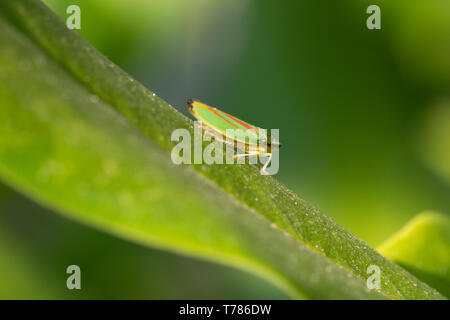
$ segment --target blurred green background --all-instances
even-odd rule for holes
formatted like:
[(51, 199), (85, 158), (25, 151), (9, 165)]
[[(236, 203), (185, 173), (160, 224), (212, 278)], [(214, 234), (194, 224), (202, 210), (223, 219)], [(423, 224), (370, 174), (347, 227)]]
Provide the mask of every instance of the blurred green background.
[[(276, 178), (369, 244), (375, 247), (422, 210), (435, 210), (450, 214), (450, 4), (449, 0), (345, 1), (317, 1), (219, 0), (45, 0), (47, 4), (65, 20), (67, 5), (76, 4), (81, 7), (81, 34), (106, 56), (186, 115), (185, 104), (188, 97), (196, 98), (262, 127), (279, 129), (283, 146), (280, 156), (280, 170)], [(133, 244), (64, 218), (30, 201), (0, 184), (0, 298), (283, 298), (287, 296), (265, 281), (238, 270)], [(67, 290), (65, 268), (71, 264), (81, 265), (83, 290), (75, 292)], [(381, 7), (381, 30), (368, 30), (366, 9), (372, 3)]]

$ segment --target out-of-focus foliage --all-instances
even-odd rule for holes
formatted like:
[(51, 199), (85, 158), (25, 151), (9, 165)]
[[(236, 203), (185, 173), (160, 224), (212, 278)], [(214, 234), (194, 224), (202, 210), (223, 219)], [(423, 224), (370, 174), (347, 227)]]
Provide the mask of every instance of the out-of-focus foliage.
[(385, 0), (380, 3), (381, 7), (389, 10), (387, 17), (389, 30), (390, 43), (397, 63), (407, 77), (414, 83), (419, 86), (423, 86), (430, 91), (439, 92), (450, 91), (450, 19), (448, 18), (450, 13), (450, 2), (446, 0), (432, 0), (428, 1), (414, 0), (407, 0), (391, 1)]
[(420, 125), (418, 125), (418, 136), (420, 137), (419, 152), (425, 161), (435, 173), (450, 185), (450, 96), (445, 99), (440, 99), (430, 106), (429, 110), (427, 110)]
[(380, 246), (378, 251), (388, 258), (396, 262), (408, 270), (422, 280), (426, 282), (447, 296), (450, 296), (450, 220), (448, 216), (431, 212), (427, 212), (419, 215), (409, 222), (399, 231)]

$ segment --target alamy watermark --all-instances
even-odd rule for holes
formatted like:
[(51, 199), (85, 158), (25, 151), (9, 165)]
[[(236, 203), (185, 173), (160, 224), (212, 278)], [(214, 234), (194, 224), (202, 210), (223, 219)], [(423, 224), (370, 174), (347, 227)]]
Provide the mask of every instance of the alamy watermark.
[(381, 29), (381, 10), (379, 6), (375, 5), (371, 5), (367, 7), (366, 13), (371, 15), (367, 18), (366, 25), (369, 30), (380, 29)]
[(67, 28), (71, 30), (76, 29), (81, 29), (81, 10), (79, 6), (77, 5), (69, 5), (66, 10), (66, 13), (70, 15), (66, 20), (66, 24)]
[(366, 283), (367, 288), (372, 290), (374, 289), (378, 290), (381, 289), (381, 270), (379, 266), (375, 265), (369, 265), (367, 269), (367, 274), (371, 274), (370, 275), (367, 280)]
[(81, 270), (79, 266), (77, 265), (69, 265), (66, 270), (66, 273), (71, 275), (67, 278), (66, 283), (66, 285), (69, 290), (77, 289), (80, 290), (81, 288)]

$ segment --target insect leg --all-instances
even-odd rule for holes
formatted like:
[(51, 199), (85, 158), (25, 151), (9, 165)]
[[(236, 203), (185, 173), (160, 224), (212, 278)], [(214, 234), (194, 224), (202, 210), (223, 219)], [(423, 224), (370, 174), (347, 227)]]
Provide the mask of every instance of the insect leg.
[(269, 174), (266, 170), (266, 169), (268, 165), (271, 160), (272, 156), (272, 153), (268, 153), (270, 154), (266, 154), (268, 155), (268, 159), (261, 170), (260, 171), (261, 174), (264, 175), (269, 175)]

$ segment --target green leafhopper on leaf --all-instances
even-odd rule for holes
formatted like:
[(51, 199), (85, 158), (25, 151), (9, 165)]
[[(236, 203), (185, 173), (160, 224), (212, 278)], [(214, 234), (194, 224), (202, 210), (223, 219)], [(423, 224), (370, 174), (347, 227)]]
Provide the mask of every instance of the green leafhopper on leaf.
[(272, 153), (280, 148), (280, 143), (271, 137), (267, 130), (248, 123), (218, 109), (205, 104), (197, 100), (189, 99), (187, 103), (187, 109), (196, 119), (202, 122), (202, 126), (204, 130), (223, 142), (232, 141), (235, 147), (245, 153), (235, 155), (235, 157), (266, 156), (269, 157), (261, 170), (261, 174), (268, 174), (266, 169), (272, 158)]

